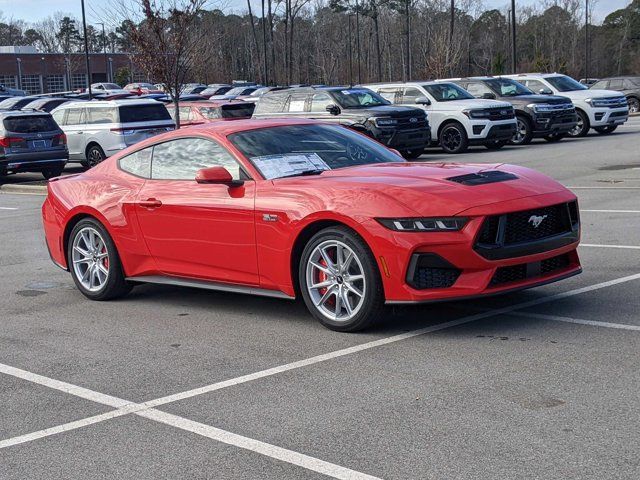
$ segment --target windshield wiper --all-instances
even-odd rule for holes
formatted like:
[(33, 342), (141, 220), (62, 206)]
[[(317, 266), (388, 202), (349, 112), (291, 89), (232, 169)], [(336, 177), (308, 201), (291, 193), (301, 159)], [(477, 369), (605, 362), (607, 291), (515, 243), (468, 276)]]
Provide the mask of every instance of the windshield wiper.
[(299, 172), (282, 176), (276, 178), (286, 178), (300, 176), (306, 176), (319, 175), (321, 174), (326, 170), (322, 169), (309, 169), (311, 170), (306, 170)]

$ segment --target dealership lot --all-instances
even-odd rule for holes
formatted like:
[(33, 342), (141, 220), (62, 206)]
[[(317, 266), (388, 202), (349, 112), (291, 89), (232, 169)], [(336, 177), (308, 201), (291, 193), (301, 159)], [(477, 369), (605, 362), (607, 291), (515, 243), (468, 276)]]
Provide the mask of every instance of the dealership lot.
[[(635, 478), (640, 467), (637, 442), (640, 377), (637, 367), (640, 330), (640, 117), (634, 117), (613, 135), (534, 145), (491, 152), (481, 147), (454, 158), (435, 150), (421, 157), (423, 161), (506, 162), (530, 166), (554, 177), (577, 192), (582, 210), (583, 246), (579, 249), (585, 273), (560, 283), (495, 298), (393, 310), (383, 324), (362, 334), (336, 334), (314, 322), (300, 303), (162, 286), (143, 285), (122, 301), (91, 303), (76, 290), (69, 275), (51, 264), (42, 237), (39, 209), (42, 196), (1, 193), (0, 318), (0, 478), (323, 478)], [(37, 181), (38, 174), (5, 178), (11, 184)]]

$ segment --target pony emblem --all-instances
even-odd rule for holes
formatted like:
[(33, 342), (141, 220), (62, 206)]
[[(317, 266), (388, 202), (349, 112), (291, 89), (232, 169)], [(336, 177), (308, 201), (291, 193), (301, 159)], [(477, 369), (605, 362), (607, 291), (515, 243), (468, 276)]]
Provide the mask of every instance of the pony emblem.
[(539, 216), (533, 215), (528, 219), (528, 223), (531, 223), (534, 228), (538, 228), (543, 221), (547, 218), (547, 215)]

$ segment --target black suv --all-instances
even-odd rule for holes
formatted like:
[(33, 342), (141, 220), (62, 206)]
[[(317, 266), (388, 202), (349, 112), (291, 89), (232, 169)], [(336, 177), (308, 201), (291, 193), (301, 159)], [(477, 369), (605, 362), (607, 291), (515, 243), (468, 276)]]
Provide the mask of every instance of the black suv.
[(32, 111), (0, 111), (0, 177), (11, 173), (28, 172), (41, 172), (46, 179), (61, 175), (68, 160), (68, 153), (66, 136), (49, 113)]
[(509, 143), (517, 145), (525, 145), (530, 143), (534, 137), (542, 137), (551, 142), (561, 140), (576, 126), (577, 118), (574, 106), (568, 97), (536, 94), (515, 80), (499, 77), (468, 77), (452, 81), (468, 91), (477, 98), (496, 99), (511, 103), (515, 109), (517, 121), (517, 130)]
[(269, 92), (259, 98), (253, 118), (277, 118), (282, 116), (323, 120), (338, 123), (363, 133), (390, 147), (398, 150), (406, 158), (412, 159), (419, 157), (430, 142), (430, 130), (424, 110), (412, 107), (395, 106), (371, 90), (364, 88), (340, 87), (303, 87)]
[(640, 76), (628, 76), (624, 77), (615, 77), (602, 79), (596, 82), (588, 88), (597, 89), (615, 90), (624, 93), (627, 99), (629, 107), (629, 113), (640, 113)]

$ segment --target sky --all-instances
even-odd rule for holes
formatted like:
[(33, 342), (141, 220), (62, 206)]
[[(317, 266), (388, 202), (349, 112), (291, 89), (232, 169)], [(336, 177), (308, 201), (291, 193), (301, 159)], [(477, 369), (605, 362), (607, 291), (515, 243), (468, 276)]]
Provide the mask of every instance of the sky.
[[(77, 17), (81, 15), (80, 0), (0, 0), (0, 10), (5, 20), (12, 18), (24, 20), (28, 22), (38, 21), (58, 11), (71, 14)], [(600, 23), (610, 12), (624, 7), (629, 4), (631, 0), (597, 0), (593, 12), (593, 22)], [(105, 4), (105, 0), (85, 0), (88, 22), (95, 23), (102, 21), (99, 17), (103, 10), (100, 6)], [(241, 11), (246, 10), (246, 0), (224, 0), (224, 4), (228, 5), (230, 10)], [(510, 5), (510, 0), (484, 0), (484, 4), (489, 8), (503, 9)], [(530, 5), (540, 3), (539, 0), (516, 0), (516, 5)], [(252, 0), (252, 5), (259, 6), (259, 0)]]

